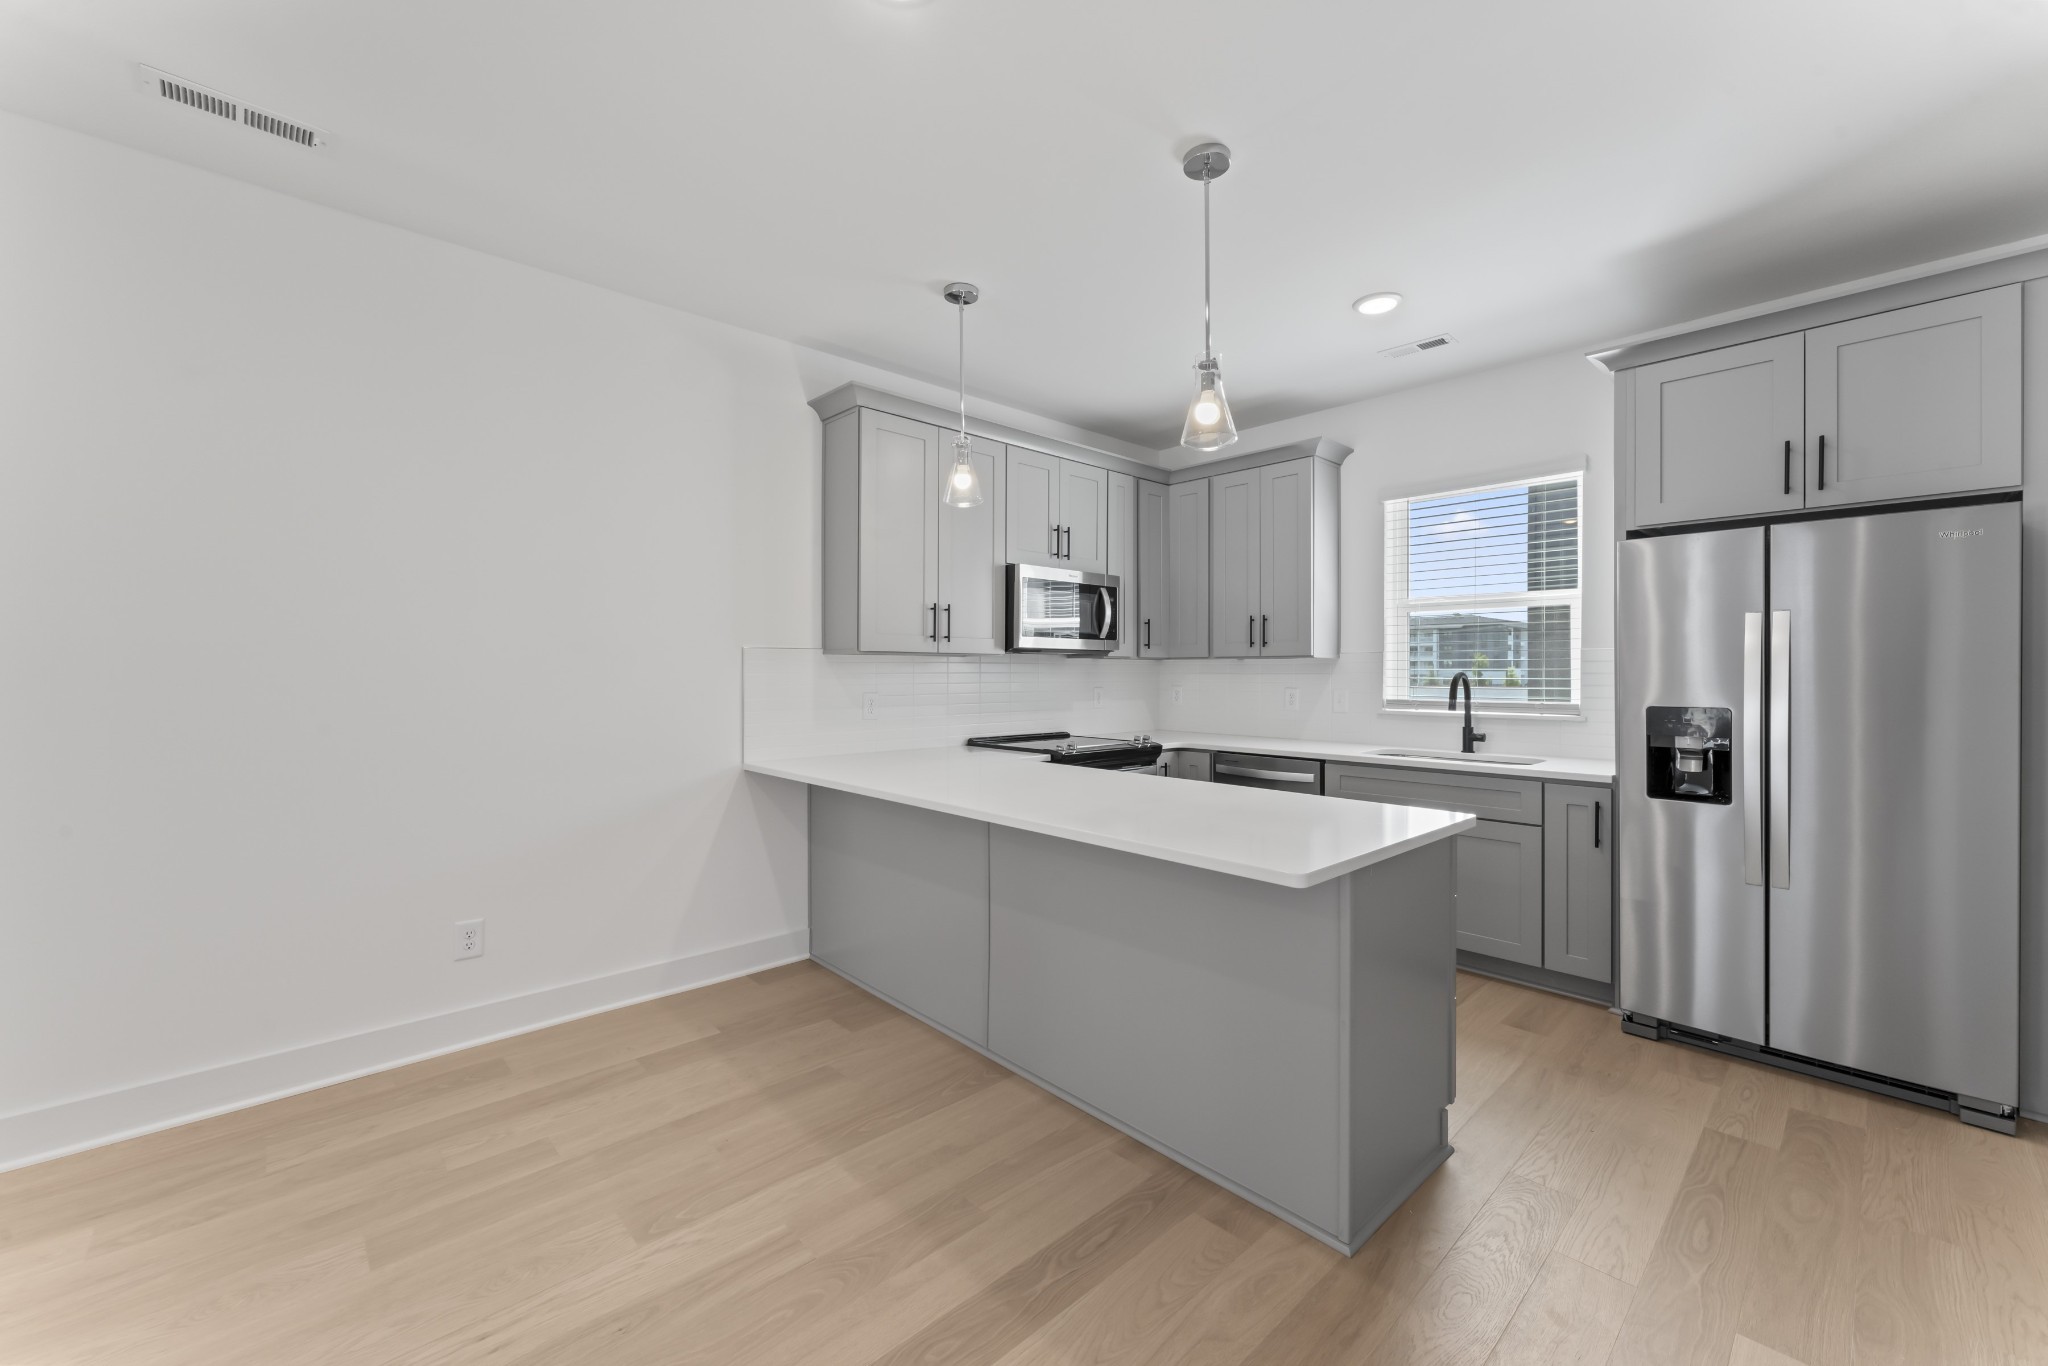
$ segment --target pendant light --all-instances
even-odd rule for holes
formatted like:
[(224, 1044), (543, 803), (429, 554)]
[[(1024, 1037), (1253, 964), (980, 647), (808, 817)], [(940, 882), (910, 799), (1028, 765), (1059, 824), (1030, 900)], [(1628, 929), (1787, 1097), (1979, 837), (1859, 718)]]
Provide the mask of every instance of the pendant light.
[(1230, 151), (1224, 144), (1213, 142), (1196, 146), (1183, 157), (1184, 174), (1202, 183), (1204, 230), (1204, 345), (1202, 358), (1198, 363), (1198, 391), (1188, 410), (1182, 437), (1182, 445), (1195, 450), (1216, 451), (1237, 441), (1237, 432), (1229, 408), (1211, 338), (1210, 238), (1210, 183), (1230, 169)]
[(959, 394), (960, 426), (953, 443), (954, 458), (946, 476), (942, 497), (945, 506), (965, 509), (981, 505), (985, 498), (972, 459), (972, 442), (967, 430), (964, 367), (964, 309), (978, 300), (979, 289), (971, 283), (955, 282), (945, 286), (944, 298), (956, 306), (958, 313)]

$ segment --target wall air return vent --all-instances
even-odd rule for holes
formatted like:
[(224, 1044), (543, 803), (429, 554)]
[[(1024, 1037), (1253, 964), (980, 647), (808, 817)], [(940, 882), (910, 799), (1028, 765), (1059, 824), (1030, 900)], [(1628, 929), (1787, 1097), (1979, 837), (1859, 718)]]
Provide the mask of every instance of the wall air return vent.
[(1386, 358), (1398, 358), (1440, 349), (1454, 344), (1455, 339), (1446, 333), (1429, 337), (1383, 350), (1379, 353)]
[(323, 146), (328, 140), (325, 133), (311, 125), (251, 106), (221, 92), (144, 64), (138, 64), (138, 89), (144, 93), (309, 148)]

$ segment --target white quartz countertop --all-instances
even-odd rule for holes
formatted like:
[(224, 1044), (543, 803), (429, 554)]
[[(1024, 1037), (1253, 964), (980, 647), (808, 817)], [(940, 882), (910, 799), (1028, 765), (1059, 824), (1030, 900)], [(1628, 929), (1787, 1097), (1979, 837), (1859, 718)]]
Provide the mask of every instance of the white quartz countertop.
[[(1194, 732), (1153, 732), (1151, 737), (1169, 749), (1222, 751), (1489, 775), (1566, 781), (1612, 783), (1616, 771), (1611, 760), (1544, 758), (1503, 752), (1503, 757), (1537, 758), (1533, 764), (1476, 763), (1452, 751), (1427, 751), (1428, 758), (1392, 757), (1383, 751), (1406, 748), (1389, 744), (1364, 744)], [(1482, 757), (1492, 752), (1481, 748)], [(1484, 729), (1483, 720), (1475, 728)]]
[(948, 747), (747, 760), (751, 772), (890, 801), (1288, 887), (1309, 887), (1473, 828), (1477, 820), (1468, 814), (1151, 777), (1046, 762), (1030, 755)]

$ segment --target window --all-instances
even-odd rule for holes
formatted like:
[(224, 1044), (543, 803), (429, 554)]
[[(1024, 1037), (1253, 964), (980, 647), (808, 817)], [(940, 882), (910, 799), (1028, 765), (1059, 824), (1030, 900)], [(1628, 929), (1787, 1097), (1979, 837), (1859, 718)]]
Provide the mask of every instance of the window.
[(1581, 474), (1572, 474), (1385, 501), (1386, 568), (1385, 701), (1390, 709), (1442, 709), (1452, 677), (1462, 670), (1472, 681), (1474, 707), (1500, 713), (1575, 715), (1579, 713), (1582, 606), (1580, 539)]

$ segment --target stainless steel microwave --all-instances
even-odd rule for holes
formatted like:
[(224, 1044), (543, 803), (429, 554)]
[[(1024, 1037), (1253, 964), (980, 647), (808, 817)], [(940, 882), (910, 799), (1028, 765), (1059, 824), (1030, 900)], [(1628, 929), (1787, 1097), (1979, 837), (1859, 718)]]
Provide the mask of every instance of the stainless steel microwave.
[(1073, 654), (1110, 652), (1116, 648), (1123, 625), (1120, 578), (1073, 569), (1011, 563), (1007, 570), (1007, 649), (1011, 651), (1046, 651)]

